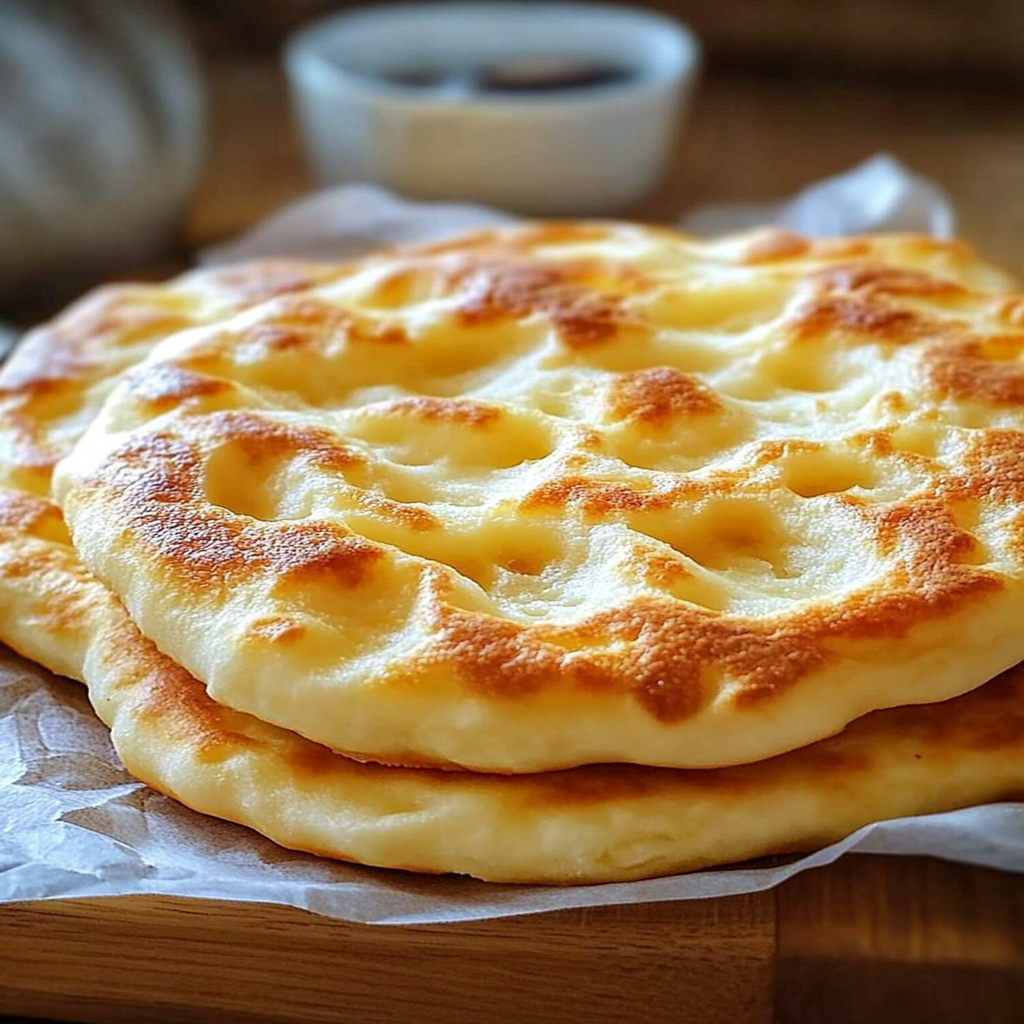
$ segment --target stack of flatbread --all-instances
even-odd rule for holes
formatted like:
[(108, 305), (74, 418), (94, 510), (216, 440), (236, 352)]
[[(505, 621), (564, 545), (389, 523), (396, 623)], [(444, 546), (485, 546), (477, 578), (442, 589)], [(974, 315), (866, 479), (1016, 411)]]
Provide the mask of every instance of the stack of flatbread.
[(626, 224), (537, 223), (337, 265), (272, 262), (189, 274), (166, 285), (115, 286), (91, 295), (24, 341), (0, 376), (0, 638), (52, 670), (83, 681), (128, 770), (199, 811), (248, 825), (287, 847), (366, 864), (518, 882), (579, 883), (647, 877), (823, 845), (872, 820), (960, 807), (1024, 793), (1024, 669), (1024, 539), (1024, 306), (1012, 280), (961, 244), (901, 235), (814, 242), (772, 229), (709, 242)]

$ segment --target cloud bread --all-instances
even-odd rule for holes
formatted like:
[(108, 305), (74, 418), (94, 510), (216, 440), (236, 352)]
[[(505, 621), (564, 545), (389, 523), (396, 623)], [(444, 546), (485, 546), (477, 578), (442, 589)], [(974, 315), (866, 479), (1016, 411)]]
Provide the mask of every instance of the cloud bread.
[(111, 592), (83, 568), (71, 548), (52, 539), (48, 525), (58, 513), (44, 497), (0, 495), (0, 565), (29, 558), (35, 569), (0, 587), (0, 611), (14, 622), (36, 621), (35, 637), (48, 633), (51, 647), (65, 652), (68, 674), (87, 679), (92, 703), (111, 730), (114, 745), (130, 773), (198, 810), (247, 825), (288, 847), (367, 864), (428, 872), (460, 872), (495, 881), (576, 884), (642, 878), (726, 863), (771, 853), (808, 850), (840, 838), (869, 821), (1019, 796), (1024, 788), (1024, 670), (1017, 668), (971, 693), (943, 704), (875, 712), (835, 737), (758, 764), (700, 771), (617, 765), (591, 766), (544, 774), (505, 776), (360, 764), (291, 733), (213, 702), (202, 684), (144, 639)]
[(59, 470), (56, 488), (83, 560), (115, 589), (145, 636), (206, 684), (214, 700), (359, 758), (397, 764), (525, 773), (614, 760), (700, 768), (759, 760), (822, 738), (873, 709), (943, 700), (975, 687), (1024, 657), (1024, 303), (1011, 280), (960, 244), (902, 235), (815, 242), (772, 230), (706, 243), (670, 231), (623, 225), (534, 225), (370, 259), (338, 279), (169, 339), (117, 386), (94, 425)]
[[(193, 271), (164, 284), (140, 283), (111, 285), (94, 290), (52, 321), (30, 332), (0, 370), (0, 499), (4, 504), (6, 529), (16, 529), (18, 522), (31, 523), (40, 514), (42, 524), (32, 527), (56, 542), (67, 543), (67, 533), (58, 507), (30, 502), (24, 495), (49, 496), (53, 468), (75, 442), (101, 406), (121, 372), (142, 360), (165, 336), (230, 315), (259, 302), (320, 283), (340, 273), (341, 269), (294, 260), (269, 260), (226, 268)], [(8, 615), (0, 619), (0, 640), (55, 671), (68, 675), (76, 659), (59, 643), (53, 644), (54, 631), (45, 623), (49, 613), (42, 606), (23, 619)], [(8, 543), (0, 570), (0, 590), (37, 567), (33, 559)]]

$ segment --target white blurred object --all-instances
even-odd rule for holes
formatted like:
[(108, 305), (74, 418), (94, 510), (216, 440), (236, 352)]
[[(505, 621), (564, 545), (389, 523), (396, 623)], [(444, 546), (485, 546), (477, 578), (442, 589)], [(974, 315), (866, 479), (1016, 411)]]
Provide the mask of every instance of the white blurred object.
[(949, 197), (941, 187), (931, 180), (915, 174), (890, 154), (878, 154), (847, 171), (811, 184), (788, 201), (769, 204), (719, 204), (700, 207), (683, 218), (681, 227), (697, 235), (716, 235), (774, 223), (794, 231), (814, 237), (833, 237), (872, 231), (923, 232), (938, 238), (951, 238), (955, 230), (955, 217)]
[(203, 103), (195, 62), (183, 29), (171, 5), (155, 0), (0, 0), (0, 298), (8, 298), (18, 290), (41, 285), (54, 293), (155, 255), (170, 239), (200, 170), (203, 143)]
[[(299, 31), (286, 47), (285, 62), (314, 175), (320, 183), (372, 182), (411, 197), (489, 203), (530, 215), (576, 215), (615, 212), (643, 198), (664, 168), (678, 123), (696, 81), (701, 57), (697, 40), (686, 28), (666, 16), (628, 6), (555, 2), (444, 2), (387, 5), (329, 16)], [(495, 92), (466, 85), (476, 69), (535, 65), (540, 61), (595, 65), (624, 72), (620, 80), (582, 88)], [(402, 76), (445, 73), (456, 75), (447, 87), (434, 88), (403, 84)]]

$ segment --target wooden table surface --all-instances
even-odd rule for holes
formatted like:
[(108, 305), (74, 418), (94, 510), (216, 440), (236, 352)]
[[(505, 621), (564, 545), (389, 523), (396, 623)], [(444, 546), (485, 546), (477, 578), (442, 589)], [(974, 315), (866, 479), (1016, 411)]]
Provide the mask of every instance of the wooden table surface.
[[(919, 858), (851, 857), (797, 877), (773, 892), (719, 900), (565, 912), (467, 925), (408, 928), (349, 925), (284, 908), (158, 898), (44, 903), (0, 908), (0, 1014), (93, 1022), (433, 1022), (660, 1022), (734, 1024), (775, 1021), (787, 1024), (1024, 1022), (1024, 877)], [(928, 88), (894, 90), (833, 83), (711, 78), (705, 83), (669, 176), (637, 215), (664, 221), (698, 202), (773, 199), (885, 149), (945, 183), (959, 207), (962, 232), (1006, 264), (1024, 269), (1024, 122), (1019, 97)], [(309, 188), (280, 76), (266, 63), (238, 61), (211, 70), (214, 97), (212, 161), (188, 221), (187, 243), (196, 247), (231, 235)]]
[(0, 1009), (5, 1013), (90, 1022), (224, 1024), (300, 1022), (515, 1024), (538, 1021), (565, 1024), (812, 1024), (982, 1024), (1024, 1021), (1024, 877), (926, 859), (854, 856), (797, 877), (772, 892), (724, 899), (573, 911), (441, 927), (362, 926), (336, 922), (288, 908), (154, 898), (40, 903), (0, 908)]

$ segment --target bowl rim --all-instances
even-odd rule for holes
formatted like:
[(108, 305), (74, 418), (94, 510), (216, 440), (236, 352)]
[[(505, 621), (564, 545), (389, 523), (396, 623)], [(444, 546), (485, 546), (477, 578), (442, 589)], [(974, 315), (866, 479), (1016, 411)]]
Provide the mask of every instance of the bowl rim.
[[(387, 103), (415, 107), (444, 108), (486, 107), (507, 112), (528, 111), (535, 115), (543, 109), (602, 106), (678, 88), (696, 77), (703, 59), (699, 39), (686, 24), (666, 14), (646, 8), (582, 0), (441, 0), (433, 3), (400, 2), (356, 7), (317, 18), (295, 31), (283, 44), (283, 61), (294, 88), (342, 91)], [(347, 67), (322, 52), (325, 41), (354, 26), (380, 23), (382, 28), (398, 17), (411, 16), (421, 23), (434, 17), (492, 17), (497, 14), (527, 19), (546, 12), (590, 22), (596, 17), (614, 21), (618, 28), (652, 36), (657, 32), (670, 47), (670, 56), (654, 73), (629, 77), (622, 81), (595, 85), (584, 89), (531, 94), (474, 92), (467, 95), (453, 95), (404, 84)]]

